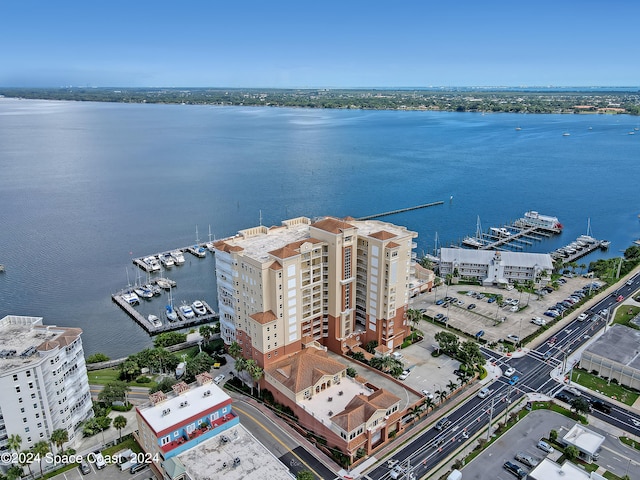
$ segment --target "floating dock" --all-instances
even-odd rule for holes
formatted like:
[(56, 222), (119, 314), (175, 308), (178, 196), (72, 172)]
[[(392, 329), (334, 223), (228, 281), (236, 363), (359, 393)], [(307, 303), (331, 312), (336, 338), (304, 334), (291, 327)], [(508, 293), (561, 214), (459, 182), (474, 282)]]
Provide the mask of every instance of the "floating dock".
[(178, 315), (179, 320), (174, 322), (170, 322), (165, 318), (159, 318), (163, 325), (160, 327), (155, 327), (140, 313), (121, 296), (125, 291), (112, 295), (112, 301), (116, 303), (123, 310), (137, 323), (152, 336), (166, 332), (179, 330), (191, 327), (214, 322), (219, 320), (219, 316), (206, 302), (202, 301), (206, 309), (207, 313), (203, 315), (198, 315), (190, 319), (186, 319), (178, 307), (174, 309)]
[(601, 249), (606, 250), (609, 246), (610, 241), (604, 240), (598, 240), (594, 238), (590, 238), (589, 241), (581, 241), (581, 237), (578, 237), (578, 239), (565, 247), (560, 248), (550, 254), (554, 261), (562, 261), (563, 264), (568, 264), (596, 250)]

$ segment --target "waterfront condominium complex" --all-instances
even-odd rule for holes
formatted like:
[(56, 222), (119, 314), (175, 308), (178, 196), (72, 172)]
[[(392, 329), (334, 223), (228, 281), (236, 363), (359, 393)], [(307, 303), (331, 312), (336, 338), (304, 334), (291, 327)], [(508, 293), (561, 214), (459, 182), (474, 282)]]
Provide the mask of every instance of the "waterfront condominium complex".
[(236, 236), (215, 242), (216, 274), (221, 333), (226, 345), (236, 341), (242, 348), (242, 355), (264, 367), (311, 344), (323, 346), (337, 353), (345, 353), (351, 348), (363, 345), (370, 341), (377, 341), (383, 353), (388, 353), (401, 344), (408, 331), (406, 315), (415, 258), (414, 247), (417, 234), (403, 227), (380, 221), (325, 217), (316, 221), (301, 217), (283, 221), (281, 226), (269, 227), (259, 226), (240, 231)]
[(91, 398), (81, 338), (81, 329), (43, 325), (42, 317), (9, 316), (0, 319), (0, 417), (0, 451), (8, 451), (8, 436), (19, 435), (22, 440), (21, 450), (27, 449), (39, 441), (48, 441), (54, 430), (63, 429), (68, 431), (69, 446), (82, 437), (80, 426), (82, 422), (93, 415)]

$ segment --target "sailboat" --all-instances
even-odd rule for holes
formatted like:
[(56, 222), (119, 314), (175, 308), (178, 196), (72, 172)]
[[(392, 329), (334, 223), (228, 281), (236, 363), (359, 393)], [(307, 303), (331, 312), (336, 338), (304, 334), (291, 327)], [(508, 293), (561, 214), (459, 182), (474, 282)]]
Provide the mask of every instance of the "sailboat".
[(170, 286), (169, 291), (169, 298), (168, 303), (165, 307), (165, 314), (167, 318), (170, 322), (173, 322), (178, 320), (178, 316), (173, 306), (172, 294), (172, 290)]
[(467, 246), (474, 248), (480, 248), (484, 245), (482, 241), (482, 230), (480, 221), (480, 217), (478, 215), (477, 220), (477, 225), (476, 234), (474, 238), (469, 236), (464, 239), (462, 243)]
[(137, 294), (133, 291), (132, 291), (128, 273), (128, 268), (126, 268), (127, 280), (127, 288), (124, 293), (123, 292), (121, 296), (124, 301), (131, 305), (135, 305), (135, 304), (139, 303), (139, 298)]
[(214, 247), (214, 243), (212, 240), (211, 226), (209, 224), (209, 232), (208, 234), (209, 240), (206, 246), (209, 251), (213, 253), (215, 249)]
[(196, 243), (193, 247), (193, 253), (197, 256), (201, 258), (205, 257), (206, 255), (206, 249), (200, 245), (200, 241), (198, 233), (198, 228), (196, 224)]

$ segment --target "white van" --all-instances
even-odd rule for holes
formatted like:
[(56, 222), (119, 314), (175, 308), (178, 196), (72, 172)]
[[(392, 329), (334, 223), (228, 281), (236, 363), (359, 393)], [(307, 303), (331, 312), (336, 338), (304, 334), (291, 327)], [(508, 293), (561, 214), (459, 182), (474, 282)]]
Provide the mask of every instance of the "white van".
[(95, 465), (98, 470), (102, 469), (102, 468), (106, 467), (106, 463), (103, 456), (100, 452), (96, 453), (95, 454)]

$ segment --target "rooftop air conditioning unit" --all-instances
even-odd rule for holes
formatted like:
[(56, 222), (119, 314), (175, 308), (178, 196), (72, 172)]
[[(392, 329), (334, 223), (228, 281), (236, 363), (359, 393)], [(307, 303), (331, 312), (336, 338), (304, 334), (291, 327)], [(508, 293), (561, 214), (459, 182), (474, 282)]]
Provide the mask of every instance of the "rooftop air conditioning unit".
[(164, 409), (162, 412), (162, 416), (165, 416), (169, 414), (170, 413), (170, 409)]

